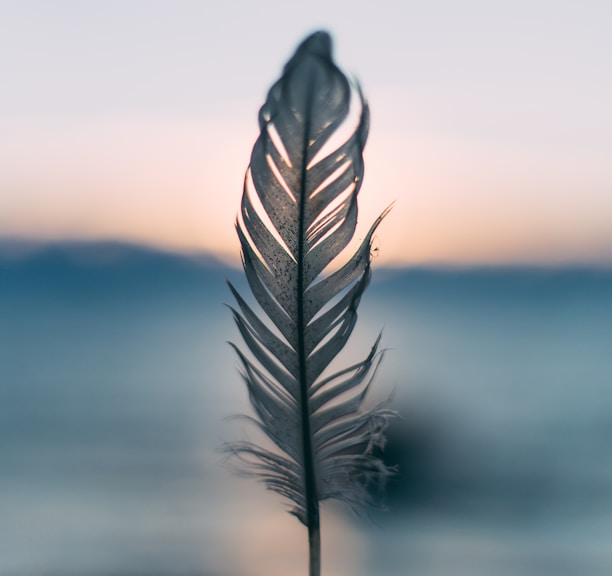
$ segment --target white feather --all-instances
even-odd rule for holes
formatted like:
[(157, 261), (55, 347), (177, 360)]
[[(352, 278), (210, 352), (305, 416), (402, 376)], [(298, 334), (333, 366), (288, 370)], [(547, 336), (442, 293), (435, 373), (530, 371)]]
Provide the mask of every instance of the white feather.
[[(383, 444), (386, 422), (394, 414), (383, 405), (365, 410), (362, 404), (382, 355), (378, 338), (365, 360), (325, 377), (324, 372), (345, 345), (357, 320), (357, 306), (370, 278), (370, 253), (372, 236), (386, 212), (375, 221), (356, 252), (332, 273), (321, 275), (331, 262), (338, 258), (354, 236), (357, 219), (357, 198), (363, 175), (363, 150), (368, 133), (369, 111), (364, 98), (332, 61), (330, 36), (319, 31), (306, 39), (286, 65), (282, 77), (273, 85), (259, 114), (260, 134), (255, 144), (247, 173), (237, 229), (241, 244), (244, 269), (251, 289), (261, 311), (258, 315), (230, 284), (237, 303), (234, 317), (249, 354), (236, 347), (255, 416), (251, 419), (278, 447), (275, 452), (246, 441), (230, 444), (229, 451), (248, 464), (247, 471), (263, 479), (268, 488), (291, 500), (293, 513), (308, 527), (312, 541), (319, 538), (319, 501), (335, 498), (355, 508), (375, 503), (375, 495), (391, 472), (374, 451)], [(359, 115), (355, 127), (329, 152), (330, 142), (336, 140), (349, 115), (352, 98), (358, 98)]]

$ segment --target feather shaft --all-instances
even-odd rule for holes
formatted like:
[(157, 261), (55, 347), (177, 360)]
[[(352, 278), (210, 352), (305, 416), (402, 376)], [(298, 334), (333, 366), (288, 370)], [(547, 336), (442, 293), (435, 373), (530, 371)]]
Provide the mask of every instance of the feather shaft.
[[(319, 31), (306, 39), (286, 65), (280, 79), (271, 88), (259, 114), (260, 134), (254, 146), (245, 180), (239, 219), (236, 224), (246, 278), (260, 310), (253, 309), (230, 283), (238, 307), (230, 309), (249, 355), (236, 348), (255, 417), (247, 417), (275, 444), (278, 453), (245, 441), (232, 444), (227, 449), (269, 488), (293, 502), (292, 512), (307, 527), (309, 535), (311, 576), (320, 574), (320, 501), (336, 497), (354, 508), (375, 502), (369, 487), (383, 484), (390, 472), (372, 450), (382, 442), (385, 424), (393, 414), (383, 406), (363, 409), (365, 398), (382, 357), (378, 338), (365, 360), (325, 377), (325, 373), (349, 339), (357, 320), (357, 307), (371, 277), (370, 256), (372, 237), (387, 210), (373, 224), (354, 254), (334, 271), (326, 275), (327, 266), (339, 259), (354, 238), (358, 213), (357, 198), (363, 177), (363, 151), (369, 127), (369, 110), (359, 86), (353, 86), (332, 60), (330, 35)], [(359, 107), (357, 120), (345, 132), (353, 97)]]

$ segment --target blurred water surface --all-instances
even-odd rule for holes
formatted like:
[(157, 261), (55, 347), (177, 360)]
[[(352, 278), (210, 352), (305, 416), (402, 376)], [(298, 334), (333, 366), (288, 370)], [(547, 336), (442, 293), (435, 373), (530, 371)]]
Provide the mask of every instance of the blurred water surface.
[[(228, 339), (238, 340), (227, 307), (226, 277), (243, 285), (240, 273), (207, 259), (188, 259), (127, 246), (105, 245), (58, 245), (30, 251), (0, 250), (0, 575), (173, 576), (303, 574), (306, 569), (306, 533), (285, 511), (283, 502), (254, 482), (236, 478), (221, 464), (221, 442), (251, 433), (243, 424), (223, 418), (249, 409)], [(389, 511), (364, 524), (334, 505), (326, 507), (323, 522), (324, 573), (331, 575), (407, 575), (411, 576), (609, 574), (612, 569), (612, 270), (479, 269), (378, 271), (361, 304), (358, 325), (343, 360), (363, 357), (380, 329), (388, 350), (372, 402), (391, 392), (403, 417), (391, 427), (385, 458), (401, 470), (387, 492)]]

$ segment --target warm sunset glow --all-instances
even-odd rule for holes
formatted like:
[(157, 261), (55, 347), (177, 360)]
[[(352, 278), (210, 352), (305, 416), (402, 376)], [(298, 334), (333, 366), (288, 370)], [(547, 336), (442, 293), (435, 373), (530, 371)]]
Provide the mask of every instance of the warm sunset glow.
[[(62, 123), (21, 126), (19, 141), (2, 138), (0, 147), (9, 167), (0, 174), (2, 189), (13, 191), (3, 197), (4, 210), (0, 213), (1, 235), (50, 239), (66, 237), (93, 239), (113, 238), (183, 251), (208, 251), (235, 262), (239, 255), (233, 225), (239, 206), (243, 176), (256, 134), (254, 102), (236, 104), (236, 118), (203, 119), (195, 123), (124, 119), (105, 122)], [(380, 264), (531, 262), (612, 261), (612, 235), (607, 224), (611, 201), (607, 192), (612, 185), (597, 158), (582, 158), (580, 164), (571, 161), (571, 142), (557, 151), (554, 160), (546, 151), (483, 141), (460, 141), (445, 135), (403, 130), (385, 117), (385, 112), (401, 105), (395, 98), (382, 98), (379, 115), (374, 107), (372, 136), (366, 150), (366, 174), (360, 198), (360, 223), (364, 228), (390, 203), (396, 204), (376, 236)], [(590, 206), (576, 190), (582, 189), (589, 192)]]
[[(1, 174), (3, 189), (16, 191), (8, 197), (9, 209), (0, 213), (0, 225), (3, 235), (31, 236), (43, 239), (64, 237), (93, 239), (112, 238), (179, 250), (212, 252), (226, 257), (235, 250), (233, 224), (239, 205), (244, 167), (250, 146), (248, 130), (240, 130), (231, 122), (166, 123), (147, 120), (120, 119), (108, 122), (93, 122), (69, 125), (31, 126), (21, 132), (22, 139), (18, 143), (1, 142), (3, 156), (9, 158), (10, 169)], [(235, 150), (242, 150), (241, 159)]]
[[(608, 133), (612, 128), (603, 54), (607, 52), (586, 41), (567, 48), (561, 41), (565, 28), (586, 35), (582, 14), (559, 13), (558, 29), (544, 42), (517, 12), (480, 13), (481, 23), (523, 32), (520, 48), (509, 34), (487, 35), (485, 26), (474, 27), (455, 42), (425, 35), (413, 25), (412, 35), (385, 33), (370, 27), (365, 41), (336, 14), (328, 25), (337, 36), (337, 59), (342, 66), (358, 75), (372, 108), (372, 128), (366, 151), (366, 172), (360, 200), (360, 223), (364, 228), (391, 202), (396, 206), (377, 233), (379, 264), (612, 263), (612, 179)], [(8, 77), (0, 103), (0, 238), (76, 239), (116, 239), (183, 251), (207, 251), (237, 263), (239, 250), (233, 226), (239, 206), (244, 174), (257, 133), (257, 111), (271, 82), (278, 76), (283, 60), (308, 28), (308, 21), (273, 42), (239, 44), (211, 29), (208, 35), (166, 14), (166, 8), (147, 12), (146, 21), (117, 36), (113, 50), (104, 39), (116, 28), (113, 9), (101, 10), (94, 19), (83, 11), (44, 12), (51, 28), (36, 32), (25, 14), (15, 13), (11, 48), (2, 53), (21, 55), (7, 61)], [(159, 43), (158, 28), (166, 26), (169, 37), (217, 38), (215, 50), (227, 51), (227, 62), (209, 58), (204, 47), (195, 51)], [(95, 66), (73, 47), (70, 30), (90, 31), (81, 39), (94, 58)], [(421, 18), (426, 25), (431, 15), (424, 8), (406, 20), (395, 7), (396, 22)], [(590, 62), (588, 68), (562, 56), (582, 50), (581, 62)], [(135, 33), (153, 54), (141, 53)], [(599, 37), (591, 29), (588, 40)]]

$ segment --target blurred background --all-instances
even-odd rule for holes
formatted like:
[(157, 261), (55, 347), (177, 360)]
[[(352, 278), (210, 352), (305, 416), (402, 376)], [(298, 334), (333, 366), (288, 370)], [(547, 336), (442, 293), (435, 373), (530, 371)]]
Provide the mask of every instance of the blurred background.
[(609, 160), (612, 151), (611, 10), (605, 3), (499, 2), (312, 2), (308, 4), (186, 1), (25, 1), (0, 4), (0, 347), (0, 575), (14, 576), (215, 576), (305, 573), (307, 553), (306, 532), (277, 499), (255, 482), (234, 477), (223, 465), (220, 444), (251, 432), (224, 417), (250, 410), (228, 340), (239, 340), (225, 304), (231, 301), (225, 281), (228, 277), (246, 292), (233, 227), (250, 150), (257, 135), (257, 110), (293, 49), (305, 35), (321, 26), (333, 32), (338, 63), (360, 79), (373, 111), (359, 221), (364, 228), (391, 201), (397, 204), (377, 234), (373, 282), (362, 301), (358, 326), (340, 362), (363, 357), (381, 328), (388, 352), (371, 401), (390, 393), (403, 418), (392, 425), (384, 458), (401, 470), (387, 491), (388, 511), (362, 522), (335, 505), (325, 506), (323, 521), (323, 571), (330, 575), (608, 575), (612, 567), (612, 361), (612, 175)]

